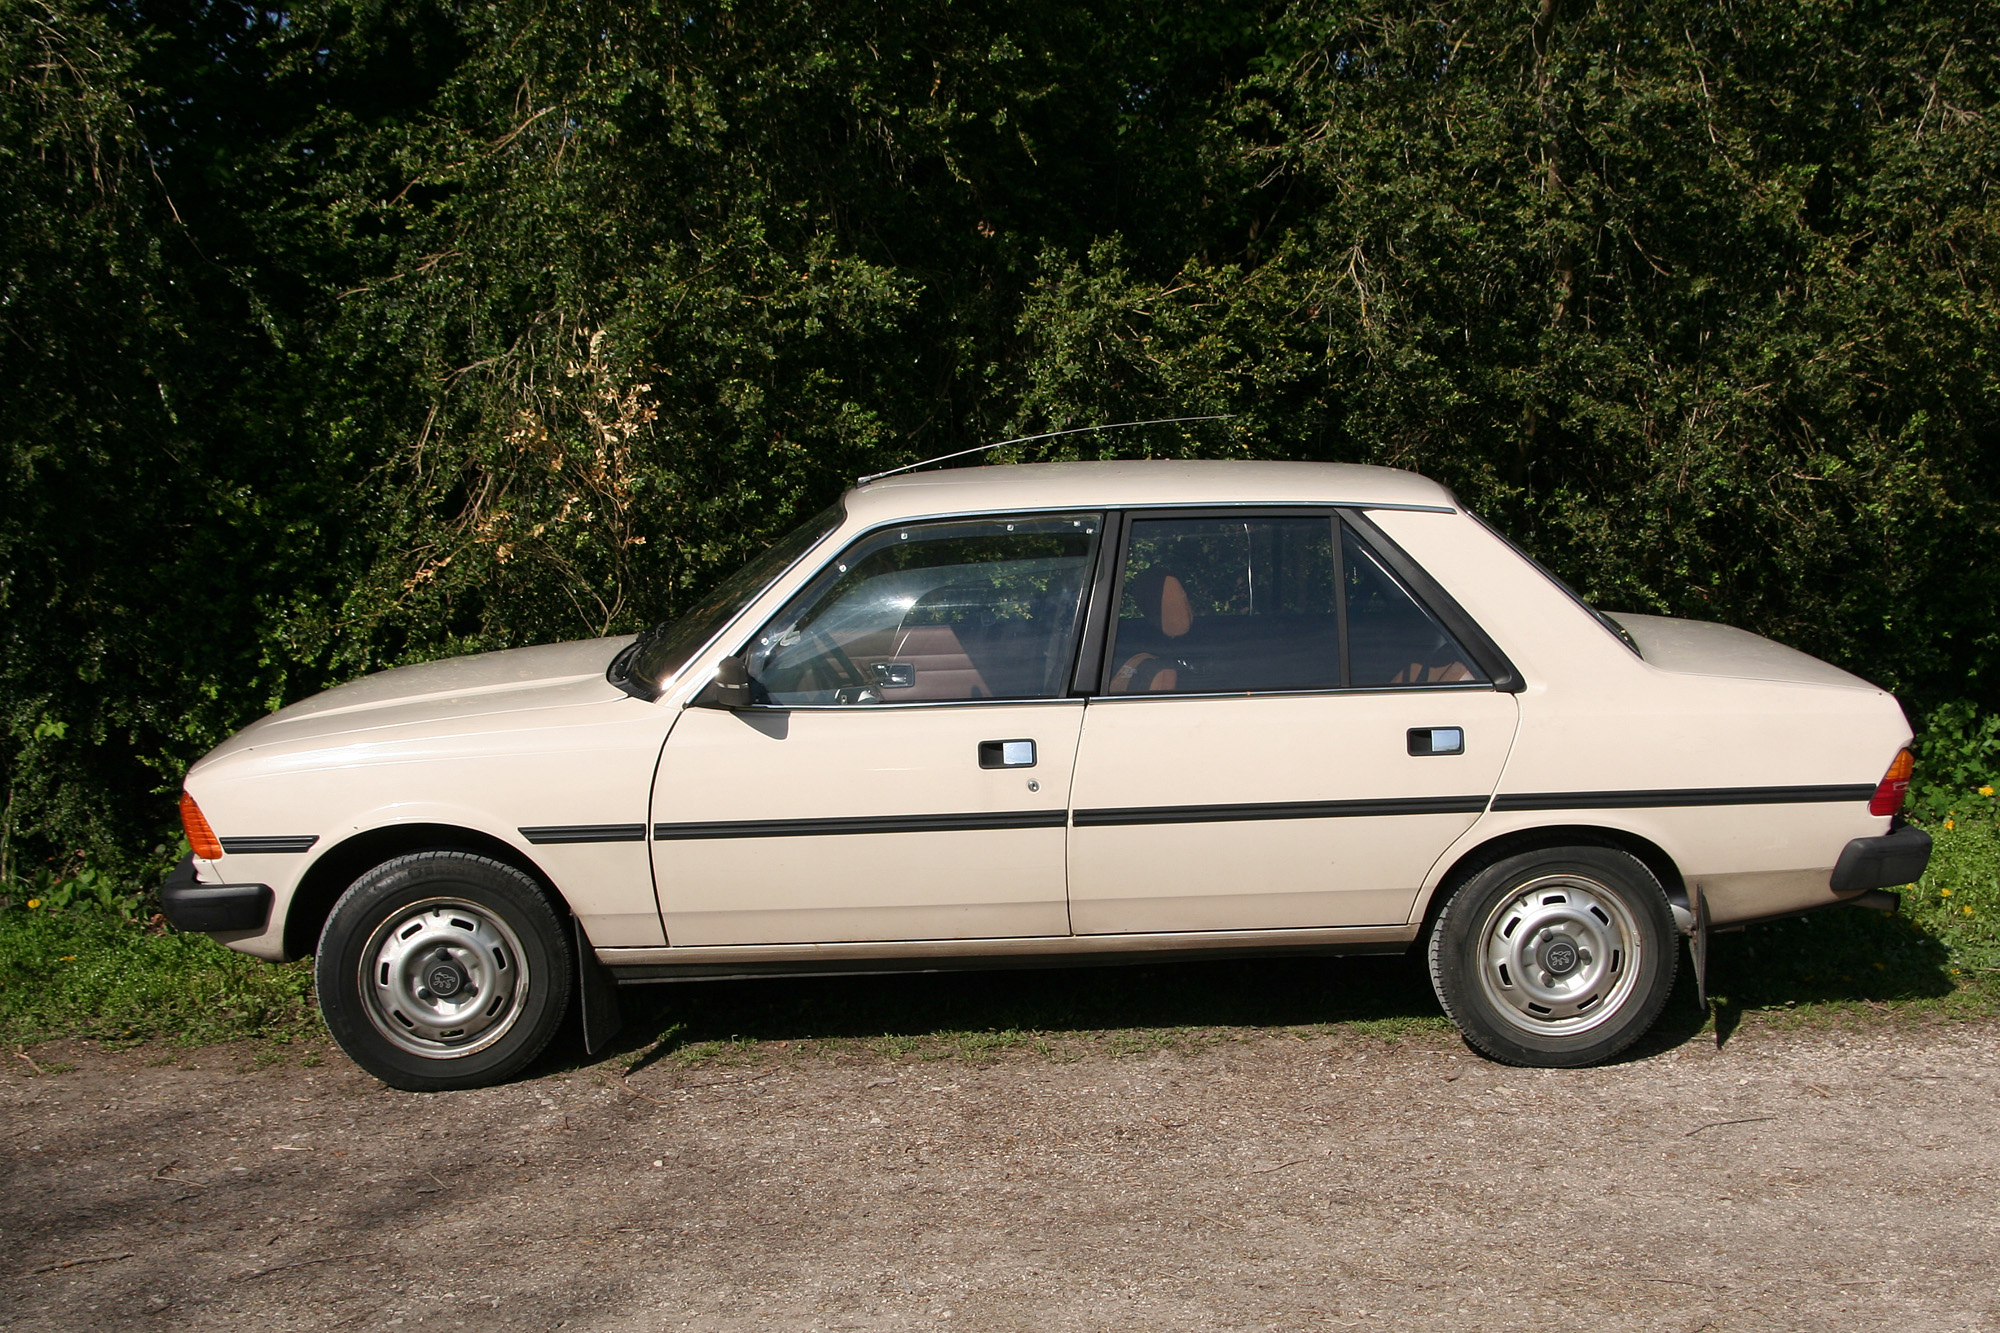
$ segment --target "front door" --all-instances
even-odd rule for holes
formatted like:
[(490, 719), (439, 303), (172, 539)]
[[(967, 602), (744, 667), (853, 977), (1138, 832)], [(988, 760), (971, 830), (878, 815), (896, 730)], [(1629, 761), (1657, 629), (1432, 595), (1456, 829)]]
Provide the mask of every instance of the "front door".
[(1103, 692), (1090, 703), (1077, 763), (1071, 849), (1071, 920), (1077, 934), (1390, 925), (1403, 923), (1434, 860), (1482, 815), (1511, 745), (1518, 715), (1514, 701), (1389, 569), (1380, 553), (1332, 514), (1139, 518), (1131, 522)]
[(745, 648), (756, 706), (742, 711), (687, 708), (668, 737), (655, 781), (652, 814), (655, 881), (670, 946), (1050, 936), (1069, 934), (1065, 880), (1066, 802), (1085, 704), (1067, 696), (1083, 597), (1095, 562), (1101, 516), (1066, 514), (908, 524), (865, 535), (829, 564)]

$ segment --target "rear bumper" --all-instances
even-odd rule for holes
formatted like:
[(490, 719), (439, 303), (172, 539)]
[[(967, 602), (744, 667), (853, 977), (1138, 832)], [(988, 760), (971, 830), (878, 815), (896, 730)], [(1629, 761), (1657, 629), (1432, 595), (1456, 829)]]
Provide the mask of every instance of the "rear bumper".
[(250, 931), (262, 932), (267, 926), (274, 898), (272, 889), (264, 884), (214, 885), (198, 883), (191, 853), (178, 864), (160, 889), (162, 911), (171, 925), (183, 931), (216, 933)]
[(1921, 829), (1905, 826), (1882, 836), (1854, 839), (1844, 848), (1831, 875), (1831, 887), (1835, 893), (1844, 895), (1914, 883), (1925, 872), (1932, 849), (1932, 838)]

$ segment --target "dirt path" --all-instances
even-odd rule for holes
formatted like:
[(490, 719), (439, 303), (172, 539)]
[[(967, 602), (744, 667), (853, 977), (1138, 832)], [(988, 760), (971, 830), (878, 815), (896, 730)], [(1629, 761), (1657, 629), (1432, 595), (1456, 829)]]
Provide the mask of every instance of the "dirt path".
[(215, 1047), (161, 1068), (162, 1050), (70, 1053), (77, 1070), (38, 1078), (11, 1054), (0, 1087), (5, 1113), (0, 1318), (8, 1327), (765, 1329), (1231, 1329), (1625, 1327), (1652, 1329), (2000, 1329), (2000, 1028), (1984, 1025), (1913, 1032), (1741, 1031), (1722, 1052), (1700, 1041), (1620, 1067), (1561, 1073), (1500, 1069), (1447, 1040), (1267, 1037), (1182, 1054), (916, 1065), (767, 1053), (745, 1068), (578, 1068), (495, 1090), (423, 1097), (386, 1091), (332, 1053), (320, 1067), (254, 1067), (246, 1051)]

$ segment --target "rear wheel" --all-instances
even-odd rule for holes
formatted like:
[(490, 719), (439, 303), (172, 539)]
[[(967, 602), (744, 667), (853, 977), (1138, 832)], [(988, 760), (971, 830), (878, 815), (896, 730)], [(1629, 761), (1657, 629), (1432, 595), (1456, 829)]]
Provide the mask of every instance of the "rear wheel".
[(1573, 846), (1522, 853), (1486, 867), (1453, 893), (1435, 924), (1428, 949), (1431, 974), (1440, 1002), (1471, 1045), (1508, 1064), (1573, 1068), (1607, 1059), (1633, 1042), (1655, 1022), (1672, 989), (1678, 956), (1671, 910), (1659, 881), (1643, 863), (1621, 850), (1597, 846)]
[(517, 1073), (545, 1049), (562, 1021), (574, 982), (564, 925), (538, 883), (514, 866), (466, 852), (430, 851), (396, 857), (361, 876), (337, 902), (322, 932), (314, 969), (320, 1005), (333, 1037), (356, 1063), (389, 1085), (414, 1092), (467, 1088), (497, 1083)]

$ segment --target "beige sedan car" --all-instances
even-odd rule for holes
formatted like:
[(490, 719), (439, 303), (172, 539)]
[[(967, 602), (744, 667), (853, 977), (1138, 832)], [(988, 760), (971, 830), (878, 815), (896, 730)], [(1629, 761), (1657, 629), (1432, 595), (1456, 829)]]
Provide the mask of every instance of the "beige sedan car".
[(1594, 611), (1430, 480), (1386, 468), (1290, 463), (1064, 463), (919, 472), (862, 485), (749, 565), (684, 618), (630, 638), (549, 645), (396, 669), (306, 699), (249, 726), (191, 768), (182, 805), (193, 853), (162, 893), (170, 920), (272, 961), (315, 953), (320, 1001), (333, 1035), (359, 1064), (396, 1087), (440, 1090), (508, 1078), (543, 1050), (573, 1002), (594, 1048), (616, 1024), (616, 986), (692, 978), (1424, 948), (1440, 1000), (1473, 1046), (1505, 1062), (1569, 1067), (1608, 1058), (1652, 1025), (1673, 986), (1681, 934), (1848, 901), (1920, 874), (1930, 840), (1899, 820), (1911, 732), (1896, 699), (1843, 670), (1722, 625)]

